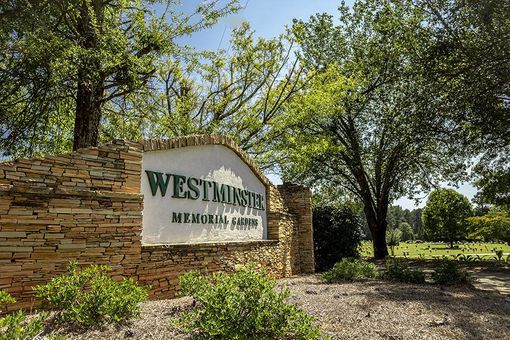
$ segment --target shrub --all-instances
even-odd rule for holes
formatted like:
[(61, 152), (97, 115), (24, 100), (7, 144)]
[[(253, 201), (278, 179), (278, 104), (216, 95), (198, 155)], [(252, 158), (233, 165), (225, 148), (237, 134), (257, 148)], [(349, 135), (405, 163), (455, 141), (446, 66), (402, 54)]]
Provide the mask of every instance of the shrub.
[(89, 325), (123, 321), (139, 314), (139, 303), (147, 299), (146, 289), (138, 286), (134, 280), (125, 278), (120, 282), (114, 282), (107, 274), (111, 269), (107, 266), (93, 265), (78, 271), (76, 263), (71, 263), (68, 268), (69, 273), (53, 278), (50, 283), (38, 286), (34, 288), (38, 297), (42, 298), (45, 306), (59, 311), (59, 318), (64, 321), (75, 322), (84, 325)]
[(419, 270), (414, 270), (410, 269), (407, 263), (403, 261), (396, 259), (388, 259), (385, 265), (387, 270), (382, 274), (382, 278), (386, 280), (408, 283), (414, 283), (418, 284), (425, 283), (425, 273)]
[[(0, 318), (0, 340), (18, 340), (31, 339), (42, 332), (44, 328), (44, 321), (48, 318), (48, 313), (42, 313), (32, 318), (28, 319), (23, 311), (17, 311)], [(3, 290), (0, 290), (0, 308), (3, 308), (7, 304), (16, 302), (16, 300)]]
[(316, 270), (320, 272), (331, 269), (335, 263), (346, 257), (358, 257), (362, 236), (362, 226), (360, 218), (357, 213), (347, 206), (340, 207), (324, 206), (316, 206), (313, 210), (314, 242)]
[(453, 261), (442, 261), (435, 269), (432, 275), (432, 279), (434, 283), (443, 285), (462, 284), (470, 283), (472, 281), (467, 273), (460, 269), (457, 263)]
[[(2, 307), (6, 305), (6, 304), (15, 303), (16, 301), (9, 293), (3, 290), (0, 290), (0, 307)], [(0, 311), (1, 313), (1, 308)]]
[(294, 305), (285, 303), (290, 293), (287, 289), (275, 290), (277, 282), (269, 278), (265, 272), (257, 272), (252, 264), (231, 274), (223, 273), (217, 273), (210, 276), (202, 276), (196, 271), (186, 273), (179, 278), (182, 295), (188, 295), (193, 297), (197, 304), (191, 311), (183, 313), (178, 321), (185, 331), (198, 333), (202, 338), (240, 339), (318, 339), (320, 335), (319, 328), (315, 326), (311, 317)]
[(377, 277), (377, 273), (376, 266), (372, 263), (365, 261), (357, 259), (351, 258), (346, 258), (341, 261), (335, 264), (332, 269), (326, 272), (321, 275), (322, 280), (328, 283), (341, 279), (349, 280), (365, 278), (373, 278)]

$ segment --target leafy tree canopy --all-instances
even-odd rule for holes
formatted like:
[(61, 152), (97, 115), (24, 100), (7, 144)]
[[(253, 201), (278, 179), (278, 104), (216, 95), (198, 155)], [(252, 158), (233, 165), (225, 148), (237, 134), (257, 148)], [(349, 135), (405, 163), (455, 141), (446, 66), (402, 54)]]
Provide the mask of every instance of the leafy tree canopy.
[(503, 241), (510, 244), (510, 212), (507, 208), (493, 207), (486, 215), (467, 218), (471, 232), (470, 237), (477, 238), (481, 238), (485, 241)]
[(178, 10), (177, 1), (78, 0), (46, 1), (10, 0), (0, 2), (0, 129), (0, 141), (3, 155), (28, 154), (32, 152), (58, 151), (69, 148), (72, 142), (74, 148), (97, 145), (104, 107), (109, 105), (126, 96), (145, 89), (156, 74), (157, 65), (160, 61), (181, 54), (181, 48), (175, 43), (175, 39), (211, 26), (222, 16), (239, 9), (237, 1), (229, 1), (223, 6), (218, 6), (218, 0), (203, 2), (194, 13), (186, 14)]
[(400, 232), (401, 230), (402, 235), (401, 237), (402, 241), (414, 240), (414, 235), (412, 227), (408, 222), (402, 222), (399, 227)]
[(449, 116), (459, 124), (467, 138), (465, 147), (479, 154), (479, 161), (474, 169), (478, 179), (475, 183), (479, 190), (478, 201), (485, 204), (510, 205), (510, 133), (510, 42), (510, 0), (417, 0), (416, 5), (424, 10), (430, 31), (426, 52), (416, 56), (416, 66), (427, 80), (444, 104), (440, 114)]
[(441, 179), (440, 168), (445, 173), (456, 172), (464, 166), (462, 153), (452, 148), (456, 142), (454, 138), (455, 123), (435, 113), (436, 102), (430, 94), (420, 75), (416, 73), (410, 57), (421, 46), (427, 29), (423, 25), (424, 15), (409, 1), (357, 1), (351, 11), (344, 6), (340, 7), (340, 23), (336, 26), (330, 14), (316, 14), (308, 22), (294, 21), (293, 31), (300, 45), (304, 62), (308, 69), (317, 73), (309, 82), (305, 91), (288, 105), (289, 114), (281, 116), (274, 128), (282, 136), (275, 148), (277, 156), (281, 161), (284, 178), (302, 182), (313, 187), (335, 186), (345, 188), (364, 205), (364, 210), (373, 238), (376, 257), (384, 257), (387, 253), (385, 240), (387, 209), (392, 200), (421, 188), (426, 190)]
[(181, 57), (161, 62), (156, 72), (156, 78), (149, 91), (127, 96), (107, 113), (104, 131), (104, 139), (119, 137), (131, 139), (150, 138), (166, 138), (197, 133), (217, 133), (230, 136), (262, 166), (269, 166), (272, 160), (268, 156), (268, 127), (275, 117), (282, 114), (285, 103), (301, 90), (306, 82), (306, 74), (294, 56), (292, 39), (286, 34), (270, 39), (254, 38), (254, 32), (246, 22), (232, 32), (229, 50), (195, 52), (189, 50)]
[(466, 237), (468, 232), (466, 219), (472, 215), (471, 205), (466, 197), (452, 189), (447, 189), (443, 188), (432, 191), (422, 212), (422, 218), (426, 237), (433, 240), (447, 240), (452, 248), (454, 242)]

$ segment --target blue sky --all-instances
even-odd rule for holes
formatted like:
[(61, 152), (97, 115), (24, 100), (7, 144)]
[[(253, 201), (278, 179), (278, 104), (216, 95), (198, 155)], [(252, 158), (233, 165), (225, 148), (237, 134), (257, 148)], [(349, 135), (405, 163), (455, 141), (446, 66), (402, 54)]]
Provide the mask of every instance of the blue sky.
[[(211, 29), (196, 33), (191, 37), (186, 39), (186, 43), (190, 44), (200, 49), (217, 49), (218, 47), (227, 48), (231, 29), (236, 27), (241, 21), (248, 21), (255, 30), (257, 35), (267, 38), (276, 36), (284, 31), (286, 25), (290, 25), (293, 18), (306, 19), (316, 13), (328, 12), (336, 14), (340, 1), (334, 0), (240, 0), (241, 5), (246, 7), (238, 13), (221, 19), (219, 23)], [(182, 6), (185, 12), (189, 13), (199, 4), (204, 0), (184, 0)], [(348, 0), (347, 4), (352, 4), (353, 0)], [(226, 0), (221, 0), (220, 4), (226, 3)]]
[[(290, 25), (293, 18), (306, 19), (316, 13), (327, 12), (337, 16), (337, 11), (340, 1), (334, 0), (240, 0), (242, 6), (247, 6), (238, 13), (221, 19), (219, 23), (212, 28), (194, 34), (190, 37), (182, 38), (179, 42), (193, 46), (198, 49), (213, 50), (220, 48), (229, 48), (229, 38), (231, 30), (244, 21), (248, 21), (258, 36), (268, 38), (276, 36), (285, 31), (285, 26)], [(470, 198), (471, 200), (477, 191), (472, 185), (466, 183), (455, 189)], [(183, 0), (182, 8), (186, 12), (190, 12), (204, 0)], [(394, 203), (410, 210), (416, 208), (415, 202), (406, 198), (401, 198)], [(276, 184), (281, 183), (280, 177), (273, 175), (267, 176)], [(424, 206), (426, 199), (425, 193), (423, 199), (418, 207)], [(347, 0), (346, 4), (350, 6), (354, 0)], [(224, 4), (227, 1), (221, 0)]]

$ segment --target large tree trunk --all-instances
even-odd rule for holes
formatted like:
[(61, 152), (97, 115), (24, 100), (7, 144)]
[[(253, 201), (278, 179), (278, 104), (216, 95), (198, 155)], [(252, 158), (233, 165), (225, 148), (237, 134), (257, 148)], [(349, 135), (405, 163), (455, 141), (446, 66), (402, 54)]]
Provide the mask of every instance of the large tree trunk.
[(103, 17), (103, 4), (99, 1), (95, 0), (91, 2), (85, 1), (81, 2), (80, 14), (77, 24), (77, 30), (80, 46), (85, 52), (78, 65), (74, 137), (73, 150), (91, 146), (97, 146), (99, 142), (99, 135), (101, 116), (101, 103), (104, 93), (104, 81), (101, 71), (101, 62), (95, 52), (98, 45), (98, 37)]
[(78, 83), (76, 103), (76, 109), (74, 133), (74, 139), (73, 150), (91, 146), (97, 146), (99, 141), (99, 135), (101, 115), (101, 100), (103, 93), (103, 85), (101, 80), (91, 81), (87, 81), (88, 76), (83, 76)]
[(388, 255), (388, 251), (386, 241), (386, 233), (387, 225), (386, 221), (380, 222), (373, 220), (368, 222), (372, 237), (373, 246), (374, 252), (374, 257), (377, 259), (383, 259)]
[(379, 207), (386, 210), (377, 212), (371, 207), (367, 199), (365, 204), (364, 209), (365, 216), (372, 236), (373, 247), (374, 251), (374, 257), (377, 259), (383, 259), (388, 255), (388, 251), (386, 241), (386, 237), (387, 221), (386, 221), (387, 207)]
[(377, 229), (377, 231), (373, 232), (372, 233), (373, 241), (374, 255), (375, 259), (384, 259), (387, 255), (388, 257), (388, 251), (386, 241), (386, 230), (383, 231), (382, 229)]

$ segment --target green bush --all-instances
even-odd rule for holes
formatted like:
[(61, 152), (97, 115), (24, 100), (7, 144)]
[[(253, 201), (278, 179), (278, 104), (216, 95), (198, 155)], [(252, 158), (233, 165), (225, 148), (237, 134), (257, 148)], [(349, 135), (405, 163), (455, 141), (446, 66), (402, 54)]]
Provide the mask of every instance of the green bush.
[[(42, 313), (32, 318), (28, 319), (23, 311), (17, 311), (0, 318), (0, 340), (20, 340), (31, 339), (42, 332), (44, 328), (44, 321), (48, 318), (48, 313)], [(10, 303), (14, 303), (16, 300), (3, 290), (0, 290), (0, 312), (2, 312), (1, 308)]]
[(269, 278), (265, 272), (257, 272), (252, 264), (231, 274), (223, 273), (217, 273), (211, 276), (202, 276), (196, 271), (186, 273), (179, 278), (182, 295), (192, 296), (197, 303), (196, 307), (190, 311), (182, 314), (178, 322), (185, 331), (198, 333), (201, 338), (239, 339), (320, 339), (320, 331), (314, 324), (311, 317), (294, 305), (285, 303), (290, 293), (287, 289), (276, 290), (277, 282)]
[(403, 261), (396, 259), (388, 259), (385, 265), (387, 270), (382, 274), (382, 278), (386, 280), (408, 283), (416, 283), (418, 284), (425, 283), (425, 273), (419, 270), (414, 270), (410, 269), (407, 263)]
[(432, 274), (432, 279), (434, 283), (443, 285), (462, 284), (470, 283), (472, 281), (468, 274), (461, 269), (458, 264), (453, 261), (443, 261), (437, 266)]
[(332, 268), (334, 264), (343, 258), (352, 257), (359, 257), (359, 250), (361, 243), (363, 226), (360, 217), (353, 209), (348, 206), (334, 206), (320, 205), (313, 208), (314, 244), (315, 267), (317, 272), (323, 272)]
[(321, 275), (322, 280), (328, 283), (341, 279), (349, 280), (365, 278), (373, 278), (377, 277), (377, 273), (376, 266), (372, 263), (365, 261), (357, 259), (351, 258), (346, 258), (335, 264), (332, 269), (326, 272)]
[(120, 282), (114, 282), (107, 274), (111, 269), (107, 266), (93, 265), (78, 271), (76, 263), (71, 263), (68, 268), (69, 273), (53, 278), (50, 283), (38, 286), (34, 288), (38, 297), (42, 298), (45, 306), (59, 311), (59, 318), (64, 321), (74, 322), (84, 325), (89, 325), (124, 321), (139, 314), (139, 304), (147, 299), (147, 291), (136, 284), (134, 280), (125, 278)]

